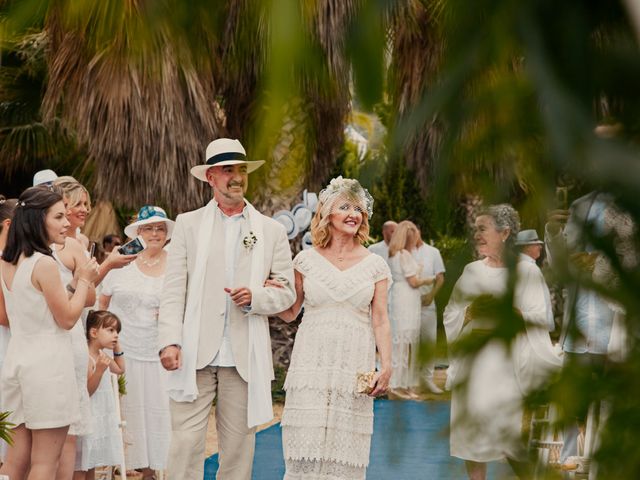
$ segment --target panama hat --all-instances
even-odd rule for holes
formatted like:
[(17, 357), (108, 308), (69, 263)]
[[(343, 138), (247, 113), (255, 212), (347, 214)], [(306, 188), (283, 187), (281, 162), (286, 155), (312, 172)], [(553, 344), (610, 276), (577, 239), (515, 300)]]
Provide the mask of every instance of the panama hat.
[(530, 229), (528, 230), (523, 230), (518, 233), (516, 237), (515, 245), (519, 246), (532, 245), (536, 244), (541, 245), (545, 243), (539, 239), (536, 230)]
[(304, 250), (308, 249), (313, 248), (313, 244), (311, 232), (309, 231), (308, 231), (303, 235), (302, 240), (302, 249)]
[(303, 203), (299, 203), (292, 208), (291, 212), (294, 218), (300, 232), (303, 232), (310, 226), (313, 215), (312, 211)]
[(286, 210), (282, 210), (274, 214), (273, 219), (284, 226), (287, 234), (288, 239), (293, 239), (299, 234), (299, 230), (294, 217), (290, 211)]
[(317, 209), (318, 199), (317, 194), (313, 192), (309, 192), (305, 189), (303, 192), (303, 203), (311, 212), (315, 214)]
[(195, 177), (203, 181), (207, 181), (206, 174), (207, 170), (214, 166), (223, 166), (228, 165), (243, 164), (247, 165), (247, 173), (251, 173), (264, 164), (264, 160), (250, 161), (246, 160), (246, 152), (240, 141), (236, 139), (221, 138), (213, 141), (207, 146), (204, 164), (195, 166), (191, 168), (190, 173)]
[(58, 180), (58, 175), (54, 171), (50, 169), (44, 169), (46, 170), (41, 170), (35, 173), (33, 179), (33, 186), (36, 186), (46, 184), (52, 184), (57, 178)]
[(129, 238), (134, 238), (138, 235), (137, 231), (139, 227), (147, 224), (163, 222), (167, 225), (167, 240), (171, 238), (172, 233), (175, 223), (167, 217), (166, 211), (157, 206), (145, 205), (138, 212), (137, 220), (125, 227), (124, 232)]

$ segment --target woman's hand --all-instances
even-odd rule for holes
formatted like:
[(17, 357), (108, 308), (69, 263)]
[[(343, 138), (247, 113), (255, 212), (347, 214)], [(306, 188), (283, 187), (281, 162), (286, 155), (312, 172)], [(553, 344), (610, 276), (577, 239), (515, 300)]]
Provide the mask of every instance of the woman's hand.
[(121, 268), (127, 265), (137, 258), (137, 254), (131, 255), (124, 255), (119, 252), (118, 248), (114, 248), (109, 254), (106, 258), (103, 263), (104, 268), (108, 271), (109, 270)]
[(91, 259), (78, 269), (77, 274), (78, 280), (83, 280), (89, 283), (93, 283), (97, 279), (99, 271), (99, 266), (95, 258), (91, 258)]
[(432, 276), (430, 277), (426, 277), (421, 279), (421, 284), (427, 286), (433, 285), (435, 281), (436, 276)]
[(387, 392), (391, 375), (391, 369), (389, 368), (376, 372), (369, 386), (373, 389), (369, 395), (369, 396), (373, 397), (377, 397), (386, 394)]
[(498, 306), (498, 299), (488, 294), (484, 294), (475, 298), (467, 308), (468, 315), (472, 318), (476, 318), (489, 316), (495, 311)]
[(265, 281), (264, 286), (265, 287), (283, 288), (284, 287), (283, 284), (278, 281), (274, 279), (270, 279), (270, 278)]

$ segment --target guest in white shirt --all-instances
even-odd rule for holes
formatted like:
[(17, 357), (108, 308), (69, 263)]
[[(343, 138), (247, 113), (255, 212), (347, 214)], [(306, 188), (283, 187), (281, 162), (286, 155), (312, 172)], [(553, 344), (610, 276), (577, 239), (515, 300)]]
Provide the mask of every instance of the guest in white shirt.
[(382, 257), (387, 262), (389, 258), (389, 243), (398, 225), (395, 221), (389, 220), (384, 223), (382, 227), (382, 232), (383, 240), (371, 245), (367, 248), (372, 252)]
[[(519, 260), (537, 265), (537, 261), (541, 256), (544, 244), (544, 242), (539, 239), (536, 231), (532, 229), (520, 231), (516, 238), (515, 245), (520, 249)], [(544, 287), (544, 291), (547, 314), (547, 320), (548, 328), (550, 332), (554, 330), (555, 326), (550, 293), (548, 286), (545, 283)]]
[[(421, 298), (421, 320), (420, 337), (421, 347), (426, 347), (431, 354), (435, 351), (437, 336), (437, 314), (434, 299), (444, 282), (445, 267), (440, 253), (438, 249), (422, 241), (420, 229), (418, 232), (418, 239), (416, 248), (412, 253), (421, 270), (420, 277), (435, 277), (434, 285), (426, 285), (420, 288)], [(424, 366), (422, 379), (427, 390), (436, 394), (444, 393), (433, 381), (435, 358), (431, 356)]]

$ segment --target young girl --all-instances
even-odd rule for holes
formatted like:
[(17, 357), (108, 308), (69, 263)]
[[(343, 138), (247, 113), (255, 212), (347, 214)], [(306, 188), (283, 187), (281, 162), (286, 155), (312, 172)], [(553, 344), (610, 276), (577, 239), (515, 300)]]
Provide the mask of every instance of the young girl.
[[(119, 375), (124, 373), (124, 353), (119, 346), (118, 335), (121, 329), (121, 323), (117, 316), (107, 311), (100, 310), (90, 312), (87, 318), (86, 333), (88, 341), (89, 357), (89, 366), (87, 387), (91, 398), (92, 434), (80, 437), (78, 444), (79, 450), (76, 457), (76, 471), (74, 475), (74, 480), (93, 480), (95, 476), (95, 467), (119, 465), (123, 457), (122, 435), (118, 425), (120, 421), (116, 413), (116, 400), (112, 386), (110, 372)], [(113, 358), (103, 352), (103, 348), (113, 350)]]
[(0, 295), (0, 324), (11, 326), (11, 335), (0, 379), (0, 389), (2, 393), (2, 410), (12, 412), (7, 420), (17, 426), (12, 431), (13, 441), (0, 472), (15, 480), (24, 478), (49, 480), (54, 478), (62, 447), (69, 425), (78, 419), (79, 412), (69, 330), (75, 325), (84, 306), (91, 283), (97, 278), (98, 265), (94, 260), (88, 260), (79, 267), (73, 280), (73, 295), (69, 298), (50, 250), (51, 243), (62, 244), (68, 226), (61, 194), (45, 188), (33, 187), (23, 192), (18, 201), (0, 264), (2, 289)]

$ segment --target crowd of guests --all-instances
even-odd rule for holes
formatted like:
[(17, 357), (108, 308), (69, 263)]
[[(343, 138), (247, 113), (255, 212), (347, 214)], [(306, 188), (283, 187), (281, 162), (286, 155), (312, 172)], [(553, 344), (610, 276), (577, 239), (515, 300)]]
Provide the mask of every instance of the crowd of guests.
[[(91, 208), (89, 191), (72, 177), (57, 177), (51, 172), (43, 177), (40, 172), (34, 179), (44, 181), (24, 191), (17, 200), (0, 197), (0, 240), (2, 291), (0, 298), (0, 361), (3, 365), (0, 387), (2, 410), (11, 412), (7, 420), (17, 426), (12, 431), (12, 446), (2, 442), (2, 465), (0, 472), (14, 478), (93, 479), (96, 467), (127, 465), (142, 472), (143, 478), (155, 478), (155, 471), (166, 468), (170, 432), (169, 401), (157, 351), (157, 319), (166, 260), (165, 244), (170, 240), (173, 223), (159, 207), (144, 207), (124, 232), (130, 237), (142, 236), (147, 247), (142, 254), (122, 255), (117, 248), (122, 242), (118, 235), (107, 235), (96, 255), (103, 252), (99, 261), (90, 254), (89, 240), (81, 232)], [(126, 395), (119, 397), (117, 376), (125, 374), (125, 350), (127, 354), (126, 369)]]
[[(374, 199), (356, 180), (337, 177), (323, 190), (310, 228), (314, 246), (292, 258), (285, 231), (278, 223), (256, 211), (244, 198), (250, 173), (265, 162), (248, 160), (239, 141), (219, 138), (207, 147), (206, 162), (191, 169), (194, 177), (212, 186), (213, 198), (204, 208), (178, 216), (174, 223), (159, 206), (143, 206), (124, 232), (129, 239), (139, 238), (145, 249), (129, 256), (117, 249), (124, 241), (117, 235), (106, 236), (94, 258), (89, 240), (81, 232), (92, 206), (88, 190), (73, 178), (37, 173), (34, 184), (15, 199), (0, 198), (0, 365), (0, 406), (14, 425), (11, 446), (3, 445), (1, 473), (13, 479), (93, 479), (96, 467), (125, 465), (150, 479), (166, 468), (171, 479), (202, 478), (205, 434), (212, 402), (216, 400), (221, 478), (250, 479), (256, 426), (272, 419), (270, 385), (273, 378), (267, 316), (277, 316), (288, 323), (301, 317), (285, 385), (287, 395), (281, 424), (287, 479), (320, 478), (365, 479), (373, 427), (373, 399), (381, 394), (415, 400), (421, 388), (437, 395), (444, 393), (433, 377), (438, 323), (434, 300), (444, 282), (445, 266), (439, 250), (423, 241), (420, 229), (410, 220), (384, 222), (381, 241), (368, 246)], [(506, 458), (521, 479), (532, 473), (521, 435), (524, 397), (562, 366), (561, 349), (597, 362), (606, 351), (611, 323), (596, 325), (597, 341), (582, 349), (564, 339), (554, 346), (548, 333), (555, 328), (550, 293), (537, 262), (545, 245), (534, 230), (521, 230), (518, 213), (508, 203), (486, 207), (476, 215), (473, 238), (478, 259), (465, 267), (444, 310), (443, 322), (450, 351), (446, 388), (452, 391), (450, 453), (464, 460), (470, 480), (485, 479), (487, 462)], [(557, 245), (570, 215), (555, 212), (545, 232)], [(602, 299), (580, 291), (590, 308), (612, 309)], [(120, 397), (117, 376), (126, 377), (126, 394)], [(565, 432), (567, 456), (574, 447), (571, 431)], [(605, 200), (591, 199), (586, 216)], [(418, 360), (420, 348), (428, 350), (427, 363)], [(588, 339), (595, 322), (591, 321), (583, 336)]]

